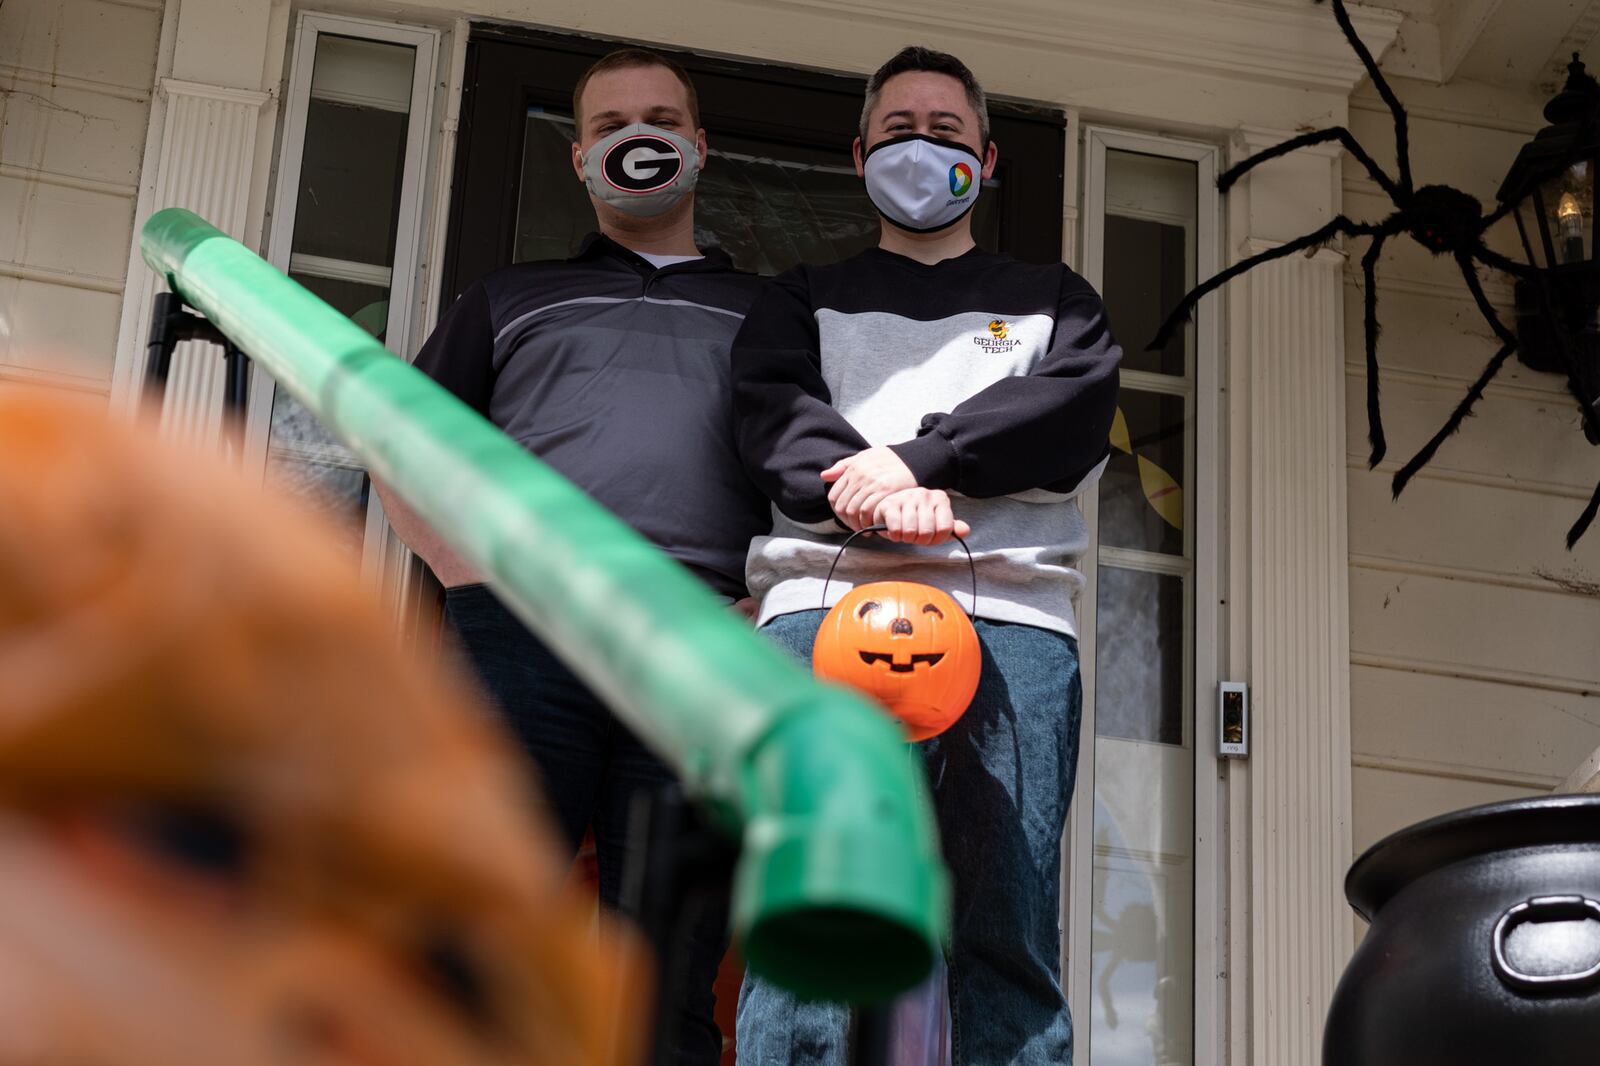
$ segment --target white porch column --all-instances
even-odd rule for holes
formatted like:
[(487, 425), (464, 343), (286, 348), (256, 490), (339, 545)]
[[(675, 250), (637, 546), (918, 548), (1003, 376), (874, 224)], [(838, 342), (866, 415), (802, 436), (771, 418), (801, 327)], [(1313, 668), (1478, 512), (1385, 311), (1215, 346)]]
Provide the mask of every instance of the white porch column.
[[(1247, 870), (1235, 869), (1233, 916), (1247, 931), (1249, 1059), (1235, 1041), (1234, 1061), (1263, 1066), (1317, 1066), (1326, 1009), (1353, 945), (1352, 916), (1341, 889), (1351, 850), (1348, 666), (1348, 621), (1342, 253), (1324, 249), (1309, 256), (1299, 253), (1258, 268), (1234, 285), (1229, 304), (1231, 327), (1229, 390), (1234, 506), (1239, 517), (1231, 553), (1230, 594), (1248, 608), (1232, 643), (1234, 668), (1253, 684), (1252, 756), (1230, 772), (1248, 793), (1248, 824), (1233, 827), (1248, 840)], [(1334, 153), (1309, 150), (1255, 171), (1230, 194), (1231, 232), (1244, 235), (1237, 258), (1267, 250), (1324, 225), (1340, 208), (1339, 163)], [(1291, 134), (1251, 130), (1236, 145), (1235, 161)]]
[[(158, 98), (152, 114), (117, 354), (112, 401), (118, 409), (129, 410), (137, 403), (142, 383), (151, 298), (165, 287), (145, 265), (138, 251), (138, 230), (156, 210), (176, 206), (192, 210), (237, 239), (250, 243), (259, 236), (258, 160), (272, 132), (274, 94), (262, 88), (276, 84), (282, 53), (283, 4), (236, 0), (170, 0), (164, 36), (173, 42), (170, 69), (158, 78)], [(164, 432), (181, 439), (215, 444), (221, 427), (223, 365), (215, 345), (179, 344), (172, 364), (162, 422)]]
[[(167, 104), (155, 201), (161, 206), (190, 209), (236, 239), (244, 239), (258, 117), (270, 97), (265, 93), (244, 91), (168, 78), (159, 83)], [(224, 368), (220, 349), (209, 343), (186, 342), (177, 347), (171, 368), (162, 418), (163, 432), (178, 439), (214, 446), (220, 433)], [(166, 288), (150, 278), (146, 283), (151, 295)], [(148, 296), (139, 306), (149, 307)]]

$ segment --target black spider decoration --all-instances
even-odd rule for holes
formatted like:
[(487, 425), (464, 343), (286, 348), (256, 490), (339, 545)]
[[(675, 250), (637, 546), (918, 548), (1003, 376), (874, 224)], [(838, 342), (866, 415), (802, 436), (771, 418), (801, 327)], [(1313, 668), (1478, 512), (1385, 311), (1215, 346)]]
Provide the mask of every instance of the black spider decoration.
[[(1346, 127), (1332, 127), (1300, 135), (1242, 161), (1219, 176), (1218, 190), (1224, 192), (1256, 166), (1307, 146), (1338, 141), (1388, 195), (1396, 210), (1386, 218), (1372, 223), (1355, 222), (1341, 214), (1312, 233), (1247, 258), (1208, 279), (1189, 292), (1167, 318), (1147, 348), (1159, 350), (1190, 317), (1200, 300), (1236, 277), (1268, 261), (1319, 248), (1339, 236), (1371, 238), (1361, 262), (1365, 287), (1364, 330), (1370, 453), (1369, 466), (1376, 466), (1388, 451), (1380, 412), (1375, 270), (1386, 240), (1406, 234), (1434, 255), (1447, 255), (1454, 259), (1478, 309), (1501, 344), (1440, 430), (1394, 476), (1391, 488), (1396, 499), (1414, 475), (1433, 458), (1441, 444), (1458, 429), (1488, 385), (1519, 346), (1516, 335), (1504, 325), (1487, 298), (1475, 270), (1479, 263), (1535, 284), (1548, 318), (1554, 320), (1551, 298), (1540, 272), (1487, 248), (1483, 234), (1509, 214), (1528, 189), (1519, 189), (1487, 215), (1476, 197), (1447, 185), (1414, 185), (1411, 173), (1407, 114), (1351, 22), (1343, 0), (1332, 0), (1335, 18), (1394, 118), (1398, 177), (1392, 177), (1375, 162)], [(1600, 510), (1599, 487), (1567, 536), (1570, 550)], [(1557, 327), (1569, 367), (1577, 365), (1572, 338)], [(1587, 120), (1600, 121), (1600, 111)]]

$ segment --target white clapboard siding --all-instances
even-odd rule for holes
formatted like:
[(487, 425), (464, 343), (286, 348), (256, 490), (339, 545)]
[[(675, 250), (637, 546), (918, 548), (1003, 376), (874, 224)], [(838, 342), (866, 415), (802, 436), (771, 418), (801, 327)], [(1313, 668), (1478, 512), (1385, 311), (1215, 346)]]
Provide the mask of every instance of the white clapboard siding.
[(1570, 751), (1600, 748), (1600, 703), (1579, 694), (1506, 682), (1420, 673), (1386, 654), (1356, 653), (1352, 671), (1352, 727), (1361, 742), (1351, 755), (1356, 765), (1525, 787), (1552, 787), (1571, 771)]
[(0, 64), (46, 71), (56, 77), (87, 80), (135, 91), (147, 90), (153, 80), (156, 64), (156, 30), (162, 6), (161, 0), (119, 0), (113, 4), (96, 0), (7, 0), (0, 23)]
[(1369, 846), (1391, 833), (1424, 819), (1470, 806), (1537, 795), (1546, 790), (1355, 766), (1352, 771), (1354, 853), (1358, 855)]
[[(1381, 330), (1378, 347), (1381, 384), (1392, 371), (1428, 374), (1461, 384), (1463, 393), (1500, 344), (1472, 301), (1467, 288), (1453, 277), (1443, 287), (1408, 279), (1386, 255), (1379, 271), (1378, 308)], [(1490, 395), (1512, 386), (1548, 394), (1565, 394), (1565, 380), (1562, 376), (1531, 371), (1512, 358), (1490, 386)], [(1347, 337), (1362, 337), (1364, 286), (1358, 273), (1346, 273), (1345, 329)], [(1364, 373), (1364, 354), (1358, 343), (1348, 347), (1349, 365)], [(1509, 293), (1491, 293), (1491, 301), (1504, 294), (1509, 301)], [(1514, 323), (1507, 317), (1505, 324), (1514, 330)]]
[(117, 248), (105, 235), (128, 230), (132, 217), (132, 201), (121, 192), (41, 180), (21, 170), (0, 170), (0, 247), (14, 251), (7, 259), (41, 270), (81, 274), (88, 277), (113, 278), (126, 267), (126, 248)]
[[(1546, 484), (1578, 493), (1586, 500), (1600, 475), (1600, 451), (1585, 442), (1575, 401), (1562, 393), (1500, 390), (1485, 395), (1459, 430), (1442, 444), (1430, 467), (1489, 478)], [(1382, 409), (1391, 465), (1404, 463), (1444, 424), (1467, 390), (1467, 382), (1451, 378), (1421, 378), (1394, 373), (1381, 375)], [(1368, 455), (1364, 372), (1351, 367), (1347, 387), (1347, 446), (1352, 455), (1364, 461)]]
[[(1600, 633), (1600, 599), (1422, 574), (1351, 567), (1350, 597), (1353, 626), (1351, 656), (1389, 656), (1470, 677), (1526, 678), (1528, 684), (1600, 693), (1600, 683), (1594, 682), (1596, 635)], [(1589, 752), (1581, 750), (1571, 759), (1574, 767)]]
[(1402, 568), (1408, 563), (1430, 571), (1458, 571), (1462, 580), (1499, 580), (1524, 583), (1536, 588), (1557, 588), (1566, 581), (1570, 591), (1583, 590), (1583, 575), (1600, 575), (1600, 537), (1586, 537), (1572, 553), (1565, 550), (1564, 537), (1584, 501), (1550, 496), (1548, 492), (1505, 481), (1455, 480), (1432, 474), (1429, 467), (1416, 477), (1397, 501), (1390, 492), (1390, 462), (1375, 471), (1367, 471), (1363, 455), (1353, 466), (1348, 479), (1352, 563)]
[[(40, 181), (82, 181), (124, 192), (132, 198), (139, 176), (149, 110), (149, 98), (130, 99), (63, 84), (53, 87), (16, 81), (0, 72), (0, 87), (7, 90), (0, 102), (4, 109), (4, 136), (0, 138), (0, 166), (28, 171)], [(0, 4), (0, 21), (8, 17), (12, 3)]]
[(103, 392), (109, 389), (135, 204), (156, 64), (162, 4), (155, 0), (9, 0), (0, 6), (0, 389), (17, 382)]
[[(1549, 790), (1600, 744), (1600, 528), (1570, 554), (1562, 541), (1600, 476), (1600, 450), (1586, 443), (1562, 379), (1509, 364), (1464, 425), (1398, 501), (1391, 500), (1390, 477), (1440, 426), (1498, 346), (1454, 265), (1403, 237), (1390, 241), (1378, 270), (1382, 403), (1390, 456), (1376, 471), (1368, 471), (1362, 314), (1365, 286), (1359, 265), (1366, 241), (1351, 241), (1346, 271), (1345, 320), (1350, 575), (1353, 833), (1356, 852), (1397, 828), (1451, 809)], [(1540, 100), (1480, 85), (1436, 88), (1396, 79), (1400, 96), (1428, 100), (1411, 121), (1415, 181), (1458, 186), (1489, 205), (1516, 152), (1540, 124)], [(1365, 85), (1351, 106), (1351, 130), (1392, 173), (1393, 125)], [(1349, 217), (1376, 221), (1393, 208), (1360, 167), (1345, 159), (1343, 207)], [(1511, 279), (1487, 270), (1479, 277), (1509, 326)], [(1502, 223), (1489, 243), (1508, 254), (1516, 251), (1514, 227)], [(1485, 93), (1504, 98), (1483, 107)]]

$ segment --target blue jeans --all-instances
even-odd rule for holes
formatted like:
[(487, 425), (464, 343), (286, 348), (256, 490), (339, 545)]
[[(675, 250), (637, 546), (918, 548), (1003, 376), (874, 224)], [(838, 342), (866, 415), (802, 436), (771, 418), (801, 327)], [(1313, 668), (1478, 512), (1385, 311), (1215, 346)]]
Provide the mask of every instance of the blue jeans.
[[(600, 900), (613, 908), (619, 899), (624, 865), (631, 855), (628, 820), (633, 796), (642, 790), (656, 791), (676, 780), (673, 772), (642, 746), (581, 681), (482, 584), (447, 589), (445, 615), (482, 683), (538, 770), (550, 808), (573, 855), (591, 826), (596, 842)], [(675, 1062), (681, 1066), (715, 1066), (720, 1061), (723, 1039), (714, 1019), (714, 981), (728, 940), (726, 911), (705, 915), (689, 933), (689, 950), (676, 963), (684, 968), (686, 997), (677, 1005)]]
[[(952, 942), (947, 956), (952, 1060), (955, 1066), (1038, 1066), (1071, 1063), (1074, 1032), (1059, 976), (1060, 841), (1074, 783), (1082, 702), (1076, 642), (1068, 636), (1036, 627), (981, 620), (975, 623), (983, 650), (981, 682), (969, 710), (944, 734), (922, 743), (945, 858), (953, 880)], [(747, 974), (738, 1006), (737, 1039), (739, 1066), (844, 1066), (848, 1013), (837, 1004), (801, 1002), (772, 985)], [(822, 610), (777, 616), (761, 632), (808, 663)]]

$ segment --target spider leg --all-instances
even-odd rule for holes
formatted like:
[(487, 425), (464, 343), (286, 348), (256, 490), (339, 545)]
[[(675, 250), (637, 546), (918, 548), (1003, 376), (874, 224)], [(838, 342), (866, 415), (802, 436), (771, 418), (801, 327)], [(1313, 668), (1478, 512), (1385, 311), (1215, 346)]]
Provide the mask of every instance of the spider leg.
[(1394, 497), (1398, 498), (1412, 477), (1431, 460), (1444, 441), (1457, 431), (1490, 382), (1494, 378), (1517, 347), (1517, 338), (1500, 320), (1484, 293), (1468, 253), (1460, 253), (1457, 258), (1465, 280), (1480, 311), (1502, 343), (1444, 425), (1394, 477), (1391, 486)]
[(1323, 245), (1336, 236), (1369, 236), (1384, 231), (1382, 226), (1357, 223), (1340, 214), (1312, 233), (1242, 260), (1202, 283), (1185, 295), (1163, 323), (1152, 341), (1146, 346), (1146, 350), (1153, 351), (1163, 348), (1181, 325), (1188, 321), (1194, 309), (1203, 298), (1243, 273), (1264, 263)]
[(1513, 200), (1499, 204), (1494, 211), (1484, 217), (1480, 223), (1480, 233), (1486, 230), (1512, 212), (1519, 202), (1514, 198)]
[(1520, 263), (1485, 247), (1480, 241), (1477, 248), (1472, 250), (1471, 255), (1486, 265), (1520, 279), (1529, 280), (1540, 280), (1542, 276), (1541, 272), (1527, 264)]
[(1566, 537), (1566, 544), (1567, 550), (1571, 551), (1577, 542), (1586, 532), (1600, 510), (1600, 485), (1597, 485), (1595, 492), (1582, 513), (1570, 529)]
[(1362, 165), (1391, 198), (1399, 197), (1399, 190), (1396, 184), (1368, 154), (1346, 127), (1333, 127), (1300, 135), (1248, 158), (1224, 172), (1216, 181), (1219, 192), (1225, 192), (1245, 174), (1263, 162), (1286, 155), (1300, 148), (1334, 140), (1338, 140)]
[(1367, 71), (1380, 95), (1394, 117), (1396, 131), (1397, 161), (1400, 187), (1407, 195), (1413, 191), (1409, 154), (1408, 118), (1395, 93), (1381, 73), (1374, 58), (1357, 33), (1350, 19), (1343, 0), (1332, 0), (1336, 21)]
[(1369, 468), (1377, 465), (1386, 453), (1386, 442), (1382, 425), (1379, 396), (1379, 369), (1376, 355), (1379, 327), (1377, 319), (1376, 266), (1388, 234), (1380, 233), (1374, 236), (1361, 264), (1364, 276), (1364, 321), (1367, 386), (1367, 410), (1369, 422), (1369, 441), (1372, 449), (1369, 459)]

